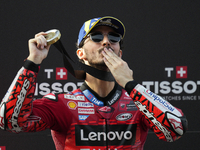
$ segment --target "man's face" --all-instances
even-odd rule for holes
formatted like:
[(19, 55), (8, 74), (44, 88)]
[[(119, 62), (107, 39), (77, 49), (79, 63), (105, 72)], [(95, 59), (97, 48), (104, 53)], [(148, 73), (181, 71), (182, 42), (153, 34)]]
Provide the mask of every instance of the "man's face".
[(103, 60), (103, 55), (101, 54), (102, 50), (106, 47), (107, 48), (111, 48), (120, 58), (122, 54), (122, 52), (120, 49), (120, 47), (119, 42), (115, 43), (111, 43), (108, 38), (107, 35), (107, 34), (111, 32), (115, 32), (111, 27), (105, 26), (99, 26), (95, 28), (94, 28), (91, 33), (100, 32), (104, 35), (104, 36), (103, 40), (97, 43), (97, 42), (92, 41), (89, 37), (85, 40), (84, 45), (82, 48), (84, 55), (83, 59), (85, 62), (85, 64), (89, 65), (96, 68), (103, 70), (107, 70), (107, 66), (105, 64)]

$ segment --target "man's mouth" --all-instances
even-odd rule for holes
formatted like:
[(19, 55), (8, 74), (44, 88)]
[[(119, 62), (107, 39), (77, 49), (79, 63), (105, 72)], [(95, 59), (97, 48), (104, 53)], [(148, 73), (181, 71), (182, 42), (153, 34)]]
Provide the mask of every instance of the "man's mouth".
[(101, 54), (104, 49), (104, 48), (111, 49), (113, 52), (114, 50), (109, 46), (105, 47), (104, 47), (98, 50), (100, 54)]

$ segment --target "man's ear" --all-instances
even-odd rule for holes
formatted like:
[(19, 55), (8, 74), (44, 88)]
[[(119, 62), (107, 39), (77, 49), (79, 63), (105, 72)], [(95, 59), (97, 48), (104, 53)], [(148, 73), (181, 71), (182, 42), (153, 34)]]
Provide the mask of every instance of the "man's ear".
[(85, 53), (83, 48), (78, 48), (80, 49), (77, 49), (76, 53), (79, 59), (85, 60), (84, 59), (86, 58)]
[(123, 53), (121, 49), (119, 52), (119, 57), (122, 58), (122, 53)]

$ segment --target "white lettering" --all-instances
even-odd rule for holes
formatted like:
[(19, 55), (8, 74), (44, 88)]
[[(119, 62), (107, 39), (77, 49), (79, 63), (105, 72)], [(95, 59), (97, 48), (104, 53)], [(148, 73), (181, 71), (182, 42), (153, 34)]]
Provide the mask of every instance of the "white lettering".
[(121, 140), (123, 136), (123, 132), (124, 134), (123, 130), (120, 134), (120, 136), (118, 132), (115, 132), (118, 139)]
[(34, 95), (37, 96), (38, 94), (38, 83), (36, 83), (35, 91)]
[(12, 130), (16, 132), (20, 132), (22, 128), (23, 127), (19, 127), (18, 123), (17, 120), (18, 122), (18, 117), (22, 106), (25, 99), (25, 98), (27, 91), (28, 87), (29, 89), (30, 81), (27, 79), (26, 78), (23, 84), (22, 88), (19, 95), (17, 96), (18, 100), (17, 99), (16, 105), (14, 109), (14, 111), (12, 115), (12, 118), (9, 120), (12, 124), (12, 128), (13, 126)]
[(64, 98), (68, 99), (79, 100), (84, 101), (85, 100), (84, 96), (80, 96), (70, 95), (64, 95)]
[(80, 134), (81, 134), (80, 136), (82, 141), (90, 141), (88, 140), (93, 141), (106, 141), (106, 139), (111, 140), (109, 141), (114, 141), (115, 139), (120, 140), (124, 139), (123, 138), (127, 140), (131, 140), (132, 138), (132, 132), (130, 131), (125, 131), (127, 132), (121, 131), (120, 133), (117, 131), (113, 132), (115, 131), (111, 131), (107, 133), (107, 136), (105, 132), (89, 132), (87, 137), (84, 137), (84, 131), (85, 130), (81, 129)]
[(94, 114), (95, 110), (94, 112), (94, 109), (90, 109), (78, 108), (78, 113), (87, 114)]
[(39, 86), (39, 87), (42, 91), (39, 92), (39, 94), (44, 95), (46, 95), (50, 93), (50, 91), (49, 87), (50, 87), (49, 83), (41, 83)]
[(173, 70), (173, 68), (171, 67), (167, 67), (166, 66), (165, 71), (167, 71), (167, 77), (171, 77), (171, 73)]
[(117, 93), (111, 101), (108, 101), (109, 105), (111, 105), (116, 101), (119, 96), (119, 93)]
[[(196, 86), (195, 82), (191, 81), (187, 81), (184, 85), (183, 88), (185, 89), (183, 90), (187, 92), (185, 93), (191, 94), (195, 92), (197, 88), (197, 84)], [(190, 89), (188, 89), (188, 87), (190, 84), (192, 88)]]
[(93, 141), (97, 140), (96, 136), (97, 138), (97, 134), (94, 132), (90, 132), (88, 136), (88, 138), (92, 141)]
[(153, 81), (143, 81), (142, 83), (144, 87), (145, 85), (147, 89), (150, 89), (150, 86), (154, 85)]
[[(132, 137), (132, 132), (128, 131), (126, 131), (124, 135), (124, 137), (126, 140), (130, 140)], [(129, 135), (129, 136), (128, 137), (128, 135)]]
[(159, 96), (148, 90), (143, 94), (147, 94), (146, 93), (150, 96), (151, 96), (151, 97), (156, 103), (157, 101), (159, 105), (160, 103), (160, 105), (165, 107), (166, 108), (171, 111), (174, 111), (175, 108), (169, 103), (163, 99)]
[(37, 83), (36, 82), (35, 96), (38, 96), (38, 94), (42, 96), (46, 95), (50, 93), (66, 92), (70, 92), (73, 91), (82, 85), (83, 82), (77, 82), (77, 86), (75, 83), (71, 82), (69, 82), (63, 85), (62, 83), (58, 82), (52, 83), (51, 85), (48, 83), (44, 82), (39, 84)]
[(197, 100), (197, 96), (182, 96), (182, 100)]
[(163, 100), (164, 99), (168, 101), (173, 100), (181, 100), (181, 96), (163, 96)]
[(158, 87), (159, 83), (158, 81), (155, 81), (155, 85), (154, 92), (157, 93), (158, 93), (159, 89), (159, 85)]
[(51, 92), (54, 93), (58, 93), (62, 92), (62, 87), (61, 89), (62, 84), (58, 82), (52, 84), (52, 89), (55, 89)]
[(172, 87), (175, 88), (171, 91), (176, 94), (180, 94), (183, 90), (182, 86), (181, 88), (182, 83), (180, 81), (176, 81), (172, 83)]
[(81, 132), (81, 140), (86, 141), (88, 141), (88, 138), (84, 138), (83, 135), (84, 135), (83, 130), (82, 128), (80, 134)]
[(170, 92), (174, 94), (180, 94), (184, 92), (187, 94), (192, 94), (196, 92), (197, 92), (197, 91), (199, 87), (198, 85), (200, 85), (200, 81), (195, 81), (197, 82), (193, 81), (190, 80), (185, 82), (179, 81), (175, 81), (171, 82), (167, 81), (161, 81), (160, 83), (157, 81), (143, 81), (142, 84), (144, 87), (150, 90), (154, 90), (154, 93), (157, 94), (169, 94)]
[[(114, 140), (116, 137), (115, 133), (111, 131), (109, 133), (108, 131), (107, 137), (110, 141)], [(123, 132), (123, 131), (122, 130), (122, 132)]]
[(168, 142), (173, 142), (173, 138), (171, 136), (170, 132), (163, 126), (162, 125), (160, 122), (158, 122), (156, 118), (155, 118), (153, 113), (150, 113), (148, 109), (146, 109), (146, 106), (141, 104), (139, 101), (136, 101), (135, 103), (138, 107), (140, 111), (144, 113), (150, 120), (153, 124), (157, 126), (162, 133), (163, 131), (163, 133), (165, 136)]
[(160, 87), (162, 88), (160, 91), (161, 93), (166, 94), (170, 92), (170, 86), (169, 88), (170, 83), (168, 81), (164, 81), (160, 83)]
[(50, 79), (51, 77), (51, 72), (53, 72), (53, 69), (44, 69), (44, 72), (48, 73), (47, 74), (47, 79)]
[(103, 140), (106, 141), (106, 133), (104, 132), (99, 132), (98, 135), (98, 141), (102, 141), (101, 140), (100, 136), (103, 135)]

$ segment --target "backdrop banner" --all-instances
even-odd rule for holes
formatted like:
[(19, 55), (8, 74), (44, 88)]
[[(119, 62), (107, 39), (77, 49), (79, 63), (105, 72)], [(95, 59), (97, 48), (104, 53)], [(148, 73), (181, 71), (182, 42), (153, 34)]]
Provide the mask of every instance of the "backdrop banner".
[[(95, 17), (109, 16), (113, 16), (121, 20), (124, 24), (126, 28), (126, 34), (124, 40), (123, 54), (122, 59), (126, 61), (134, 73), (134, 79), (153, 92), (163, 97), (173, 105), (181, 109), (187, 117), (189, 125), (188, 130), (184, 136), (173, 143), (169, 143), (159, 140), (153, 132), (149, 131), (146, 143), (144, 149), (159, 150), (178, 150), (176, 149), (187, 150), (198, 149), (200, 146), (199, 110), (200, 102), (200, 72), (198, 68), (200, 65), (199, 56), (200, 58), (200, 28), (199, 30), (200, 22), (199, 16), (200, 12), (200, 1), (181, 1), (138, 1), (134, 0), (130, 1), (123, 1), (119, 0), (111, 1), (94, 1), (88, 0), (80, 1), (76, 0), (60, 1), (46, 1), (42, 0), (38, 1), (17, 1), (11, 0), (0, 3), (0, 24), (1, 28), (0, 33), (0, 71), (0, 95), (2, 100), (17, 72), (21, 67), (28, 56), (28, 40), (34, 37), (34, 35), (42, 31), (47, 31), (51, 29), (59, 29), (62, 35), (61, 38), (63, 45), (73, 60), (78, 61), (75, 43), (77, 42), (79, 30), (85, 21)], [(79, 80), (70, 74), (63, 64), (62, 55), (54, 46), (51, 46), (48, 56), (43, 62), (39, 71), (34, 99), (40, 98), (49, 93), (66, 92), (72, 91), (80, 87), (84, 80)], [(50, 130), (34, 133), (22, 133), (16, 134), (0, 130), (0, 150), (39, 150), (56, 150), (51, 136)]]

